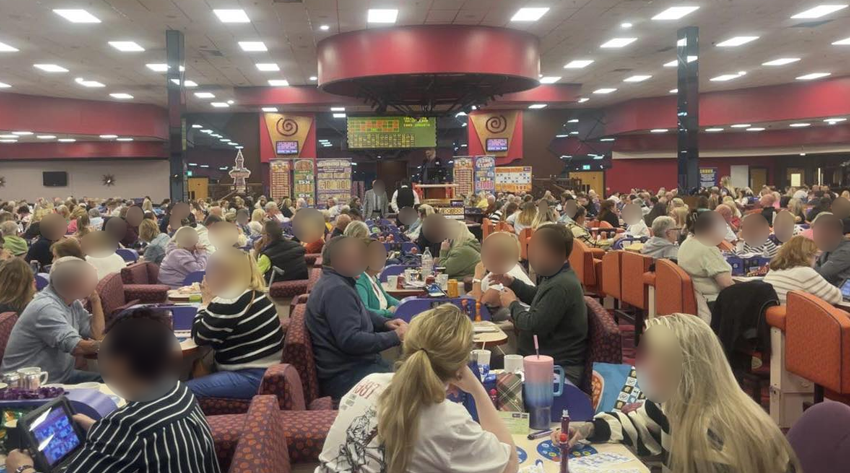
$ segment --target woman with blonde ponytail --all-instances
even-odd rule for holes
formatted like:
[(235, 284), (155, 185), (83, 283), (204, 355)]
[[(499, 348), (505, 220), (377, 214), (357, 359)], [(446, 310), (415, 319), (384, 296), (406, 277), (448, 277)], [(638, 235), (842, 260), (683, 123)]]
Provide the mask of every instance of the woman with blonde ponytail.
[(638, 455), (662, 455), (665, 473), (798, 473), (802, 471), (794, 452), (782, 433), (765, 411), (740, 389), (728, 363), (721, 344), (707, 323), (694, 315), (674, 314), (648, 320), (646, 332), (638, 351), (637, 367), (638, 385), (647, 399), (641, 407), (628, 413), (618, 412), (598, 414), (592, 422), (571, 424), (570, 440), (572, 444), (583, 438), (596, 442), (622, 442), (636, 447)]
[[(396, 365), (396, 374), (374, 374), (366, 377), (341, 399), (339, 413), (327, 437), (316, 473), (432, 473), (461, 471), (473, 473), (517, 473), (518, 459), (511, 436), (480, 382), (467, 366), (470, 352), (473, 348), (473, 329), (469, 318), (454, 305), (446, 304), (419, 315), (412, 320), (404, 341), (402, 358)], [(447, 400), (446, 394), (449, 384), (473, 395), (481, 423), (473, 420), (464, 406)]]

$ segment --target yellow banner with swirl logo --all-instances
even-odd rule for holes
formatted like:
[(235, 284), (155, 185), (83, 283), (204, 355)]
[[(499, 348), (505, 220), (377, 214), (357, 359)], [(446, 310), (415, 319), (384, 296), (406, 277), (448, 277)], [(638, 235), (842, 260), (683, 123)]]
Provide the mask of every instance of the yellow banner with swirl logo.
[(313, 124), (313, 117), (300, 115), (272, 113), (264, 113), (265, 121), (272, 143), (277, 158), (291, 157), (294, 158), (301, 157), (311, 128)]
[[(479, 112), (474, 112), (469, 116), (471, 120), (481, 144), (481, 147), (487, 155), (502, 157), (507, 156), (510, 145), (514, 132), (519, 113), (515, 111), (503, 110), (505, 111)], [(490, 140), (490, 146), (488, 150), (488, 140)]]

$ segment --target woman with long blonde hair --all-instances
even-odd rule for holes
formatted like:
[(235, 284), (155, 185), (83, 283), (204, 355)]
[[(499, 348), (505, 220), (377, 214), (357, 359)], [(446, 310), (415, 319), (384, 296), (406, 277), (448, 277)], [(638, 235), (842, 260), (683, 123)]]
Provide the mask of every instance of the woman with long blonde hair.
[(267, 296), (264, 278), (252, 256), (248, 253), (237, 248), (223, 247), (210, 256), (202, 286), (202, 305), (194, 319), (191, 336), (197, 345), (212, 347), (217, 373), (187, 381), (187, 387), (198, 397), (219, 397), (237, 399), (251, 399), (258, 391), (266, 369), (281, 362), (283, 342), (283, 332), (273, 303)]
[(530, 201), (522, 204), (520, 212), (516, 214), (513, 221), (509, 218), (507, 222), (513, 224), (516, 234), (519, 235), (526, 228), (533, 228), (534, 221), (537, 216), (538, 210), (537, 206), (534, 202)]
[(599, 414), (590, 423), (576, 423), (570, 434), (572, 444), (584, 437), (593, 442), (621, 442), (637, 446), (638, 455), (661, 455), (665, 460), (664, 472), (681, 473), (788, 473), (801, 471), (796, 455), (780, 430), (765, 411), (741, 390), (734, 376), (720, 342), (707, 323), (694, 315), (674, 314), (648, 319), (644, 339), (639, 347), (637, 363), (638, 386), (647, 399), (641, 407), (630, 413), (616, 412)]
[[(467, 366), (469, 354), (473, 347), (473, 328), (469, 318), (454, 305), (445, 304), (416, 316), (412, 321), (404, 340), (402, 357), (396, 364), (395, 373), (372, 374), (364, 378), (342, 398), (340, 410), (328, 434), (320, 458), (319, 472), (402, 473), (433, 473), (461, 471), (471, 473), (517, 473), (519, 460), (511, 436), (479, 380)], [(452, 385), (470, 394), (475, 402), (480, 422), (475, 422), (463, 406), (446, 399), (447, 385)]]

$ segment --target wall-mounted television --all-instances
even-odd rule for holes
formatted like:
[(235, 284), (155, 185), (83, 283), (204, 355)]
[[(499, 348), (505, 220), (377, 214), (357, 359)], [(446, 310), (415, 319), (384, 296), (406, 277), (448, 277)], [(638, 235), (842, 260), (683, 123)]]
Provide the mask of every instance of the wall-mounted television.
[(52, 171), (50, 172), (43, 172), (43, 186), (48, 187), (67, 187), (67, 172), (61, 171)]
[(276, 141), (276, 154), (281, 155), (298, 155), (298, 141)]
[(486, 138), (485, 149), (486, 152), (503, 152), (508, 150), (508, 138)]

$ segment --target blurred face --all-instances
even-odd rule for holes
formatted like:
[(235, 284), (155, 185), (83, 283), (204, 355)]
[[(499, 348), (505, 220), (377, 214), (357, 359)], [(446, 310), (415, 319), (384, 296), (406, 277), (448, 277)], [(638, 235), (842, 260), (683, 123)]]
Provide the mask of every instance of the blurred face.
[(654, 325), (647, 329), (645, 334), (646, 340), (639, 345), (637, 354), (636, 365), (639, 386), (649, 400), (658, 403), (664, 402), (670, 399), (678, 388), (681, 379), (682, 367), (682, 354), (675, 336), (670, 329), (662, 325)]
[(726, 232), (726, 223), (720, 215), (715, 212), (712, 212), (713, 225), (711, 230), (700, 235), (700, 240), (705, 244), (711, 246), (717, 246), (724, 240)]
[(742, 238), (751, 246), (760, 246), (767, 240), (770, 231), (768, 225), (760, 215), (753, 215), (746, 217), (742, 223)]
[(41, 220), (40, 227), (40, 233), (47, 239), (51, 241), (57, 241), (67, 232), (67, 223), (61, 215), (55, 214), (48, 214)]
[(97, 272), (93, 265), (80, 265), (80, 270), (72, 285), (67, 289), (63, 295), (65, 298), (78, 300), (88, 298), (95, 289), (98, 283)]
[(519, 249), (515, 239), (511, 235), (499, 233), (495, 233), (484, 240), (482, 246), (481, 257), (483, 265), (488, 272), (495, 274), (505, 274), (515, 267), (519, 258)]
[(218, 222), (209, 227), (209, 238), (212, 245), (219, 249), (234, 246), (237, 242), (239, 236), (239, 232), (235, 224), (227, 222)]
[(237, 273), (230, 268), (224, 258), (216, 258), (214, 253), (209, 262), (206, 268), (205, 280), (212, 294), (224, 297), (232, 297), (231, 292), (237, 292), (236, 296), (242, 292), (248, 285), (247, 281), (242, 281), (244, 287), (234, 288), (239, 283)]
[(792, 238), (795, 224), (795, 220), (791, 213), (787, 211), (782, 211), (774, 218), (774, 232), (777, 238), (780, 242), (784, 243)]
[(399, 219), (403, 225), (409, 225), (413, 224), (416, 220), (418, 216), (416, 210), (410, 207), (406, 207), (399, 210)]
[(813, 229), (813, 237), (814, 241), (820, 250), (826, 252), (830, 252), (835, 250), (839, 246), (843, 239), (842, 232), (838, 230), (837, 226), (826, 222), (815, 222)]
[(378, 273), (383, 269), (386, 263), (387, 256), (387, 252), (384, 244), (378, 241), (372, 241), (367, 248), (367, 257), (368, 269), (373, 272)]
[(539, 233), (533, 234), (529, 244), (528, 253), (529, 263), (536, 273), (545, 277), (551, 276), (557, 273), (564, 264), (564, 256), (551, 250), (540, 240)]
[(538, 206), (538, 212), (543, 213), (544, 213), (548, 212), (549, 206), (547, 201), (543, 200), (542, 200), (538, 203), (537, 208)]
[(141, 208), (136, 206), (131, 206), (128, 210), (125, 218), (128, 224), (134, 227), (138, 227), (144, 217), (144, 212)]
[(293, 229), (296, 237), (303, 243), (312, 243), (321, 239), (324, 233), (324, 217), (320, 212), (315, 209), (302, 209), (293, 217)]
[(177, 203), (173, 208), (170, 217), (169, 225), (175, 230), (181, 226), (181, 221), (189, 216), (190, 209), (189, 205), (185, 203)]
[(568, 200), (564, 206), (564, 212), (568, 217), (573, 218), (574, 218), (577, 208), (576, 200), (572, 199)]
[(432, 214), (424, 219), (422, 230), (426, 239), (431, 242), (440, 242), (449, 237), (447, 230), (447, 223), (442, 215), (436, 214)]
[(634, 205), (628, 205), (623, 209), (622, 214), (623, 220), (630, 225), (637, 223), (642, 217), (642, 211), (638, 206)]
[(193, 231), (189, 231), (183, 230), (179, 235), (177, 239), (177, 243), (180, 248), (192, 250), (198, 243), (199, 238), (197, 232)]
[(332, 266), (336, 272), (344, 276), (353, 278), (357, 277), (366, 270), (368, 264), (367, 261), (365, 244), (362, 240), (354, 238), (347, 238), (339, 243), (336, 249), (336, 253), (333, 257)]

